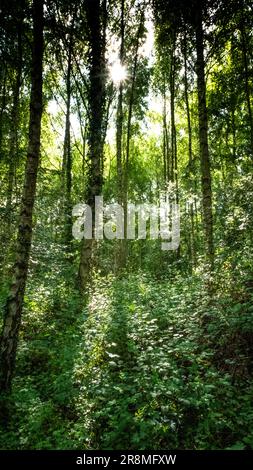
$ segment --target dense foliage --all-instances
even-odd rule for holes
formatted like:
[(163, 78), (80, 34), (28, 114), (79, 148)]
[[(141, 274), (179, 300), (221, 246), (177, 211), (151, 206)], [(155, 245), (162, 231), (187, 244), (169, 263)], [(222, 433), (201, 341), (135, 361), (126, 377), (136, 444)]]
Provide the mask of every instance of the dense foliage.
[[(253, 449), (252, 368), (253, 350), (253, 184), (252, 175), (253, 141), (252, 95), (253, 81), (253, 19), (251, 2), (246, 0), (204, 0), (200, 1), (148, 0), (14, 1), (2, 1), (0, 13), (0, 236), (0, 320), (2, 331), (0, 358), (0, 449)], [(180, 245), (175, 251), (161, 251), (161, 239), (78, 241), (72, 237), (72, 208), (77, 203), (88, 202), (94, 215), (94, 196), (103, 194), (105, 203), (121, 203), (127, 221), (126, 203), (157, 203), (165, 193), (180, 205), (181, 219)]]

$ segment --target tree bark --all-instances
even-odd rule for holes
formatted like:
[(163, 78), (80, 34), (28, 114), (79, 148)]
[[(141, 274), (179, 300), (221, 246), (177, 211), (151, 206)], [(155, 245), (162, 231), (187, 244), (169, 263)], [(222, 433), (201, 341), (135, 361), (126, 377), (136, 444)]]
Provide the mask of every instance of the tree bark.
[(88, 103), (89, 112), (88, 114), (89, 118), (88, 141), (89, 146), (88, 157), (89, 162), (88, 175), (88, 180), (86, 194), (86, 203), (91, 207), (92, 213), (92, 240), (84, 239), (81, 246), (81, 252), (79, 268), (79, 282), (81, 291), (85, 291), (91, 275), (93, 246), (95, 223), (95, 196), (100, 194), (102, 190), (102, 179), (101, 164), (103, 156), (103, 122), (105, 102), (105, 68), (104, 47), (103, 42), (105, 39), (103, 33), (102, 12), (104, 12), (104, 4), (102, 9), (99, 0), (86, 0), (85, 4), (89, 34), (90, 56), (90, 68), (89, 72), (90, 78), (89, 96)]
[(139, 26), (137, 32), (134, 59), (130, 93), (128, 107), (127, 127), (126, 144), (126, 153), (124, 169), (123, 176), (123, 197), (124, 219), (124, 229), (123, 252), (123, 262), (126, 266), (127, 258), (127, 250), (128, 246), (127, 239), (127, 213), (128, 191), (128, 176), (130, 153), (130, 148), (132, 125), (132, 121), (134, 101), (134, 95), (136, 83), (136, 78), (138, 62), (138, 54), (140, 45), (140, 41), (144, 22), (144, 11), (142, 10), (140, 15), (140, 19)]
[[(171, 168), (170, 173), (171, 177), (171, 181), (174, 182), (175, 178), (175, 81), (174, 64), (175, 60), (174, 55), (174, 49), (175, 43), (174, 38), (173, 36), (172, 41), (170, 57), (170, 111), (171, 117), (170, 121), (171, 127)], [(174, 33), (172, 33), (173, 35), (174, 37)]]
[(167, 153), (166, 136), (167, 130), (166, 107), (166, 100), (165, 87), (164, 85), (163, 102), (163, 163), (164, 179), (165, 185), (167, 181)]
[(240, 26), (241, 35), (242, 49), (243, 59), (244, 73), (245, 93), (248, 111), (248, 116), (250, 128), (250, 140), (252, 156), (253, 156), (253, 119), (252, 115), (251, 98), (251, 94), (249, 78), (249, 74), (248, 53), (246, 44), (245, 31), (244, 22), (244, 18), (242, 18)]
[(22, 19), (18, 24), (18, 33), (17, 31), (18, 41), (17, 64), (15, 72), (15, 80), (13, 88), (13, 101), (11, 115), (11, 130), (10, 135), (9, 158), (8, 182), (7, 193), (6, 213), (7, 217), (7, 232), (9, 233), (10, 228), (11, 210), (12, 206), (13, 188), (17, 160), (18, 148), (18, 130), (19, 108), (20, 93), (22, 72)]
[(3, 141), (3, 124), (4, 118), (3, 120), (5, 109), (6, 111), (6, 96), (7, 92), (6, 88), (7, 74), (7, 67), (6, 63), (2, 61), (2, 66), (1, 75), (2, 73), (1, 80), (1, 92), (0, 94), (1, 98), (0, 119), (0, 163), (3, 157), (3, 145), (2, 147)]
[(203, 36), (202, 13), (201, 6), (198, 6), (196, 10), (195, 22), (196, 46), (197, 57), (196, 68), (197, 76), (198, 98), (199, 133), (201, 169), (202, 194), (203, 208), (203, 217), (206, 248), (207, 259), (211, 269), (213, 268), (214, 258), (213, 229), (212, 199), (211, 176), (209, 151), (208, 142), (208, 124), (206, 100), (205, 64), (204, 61), (204, 41)]
[[(134, 94), (136, 81), (136, 77), (138, 61), (138, 53), (140, 45), (141, 33), (143, 28), (144, 18), (144, 13), (145, 12), (141, 11), (141, 16), (136, 38), (136, 43), (134, 59), (133, 70), (131, 82), (131, 86), (129, 102), (128, 111), (127, 128), (126, 151), (126, 157), (125, 168), (126, 166), (125, 174), (127, 178), (130, 151), (131, 131), (132, 118), (134, 101)], [(127, 189), (127, 185), (126, 183), (126, 187)]]
[(189, 163), (190, 173), (192, 170), (192, 133), (191, 118), (189, 100), (189, 86), (188, 82), (187, 63), (187, 42), (186, 33), (185, 31), (184, 36), (183, 52), (184, 62), (184, 87), (185, 103), (187, 116), (188, 136), (188, 149)]
[(163, 101), (163, 149), (164, 169), (164, 179), (165, 183), (169, 181), (170, 179), (170, 162), (169, 141), (168, 133), (167, 118), (167, 109), (166, 88), (166, 80), (164, 77)]
[(1, 340), (0, 361), (0, 389), (7, 392), (11, 386), (11, 381), (14, 371), (19, 330), (20, 328), (23, 302), (28, 271), (29, 258), (32, 238), (32, 219), (36, 190), (37, 173), (39, 162), (42, 107), (42, 72), (43, 50), (43, 0), (33, 0), (33, 45), (31, 79), (30, 116), (29, 129), (29, 140), (23, 193), (22, 198), (21, 209), (18, 232), (16, 255), (16, 260), (14, 268), (14, 275), (6, 305), (3, 329)]
[[(123, 144), (122, 139), (123, 141), (123, 84), (121, 81), (119, 85), (118, 96), (117, 108), (116, 123), (116, 147), (117, 169), (117, 200), (118, 204), (122, 205), (124, 200), (123, 193), (123, 154), (122, 150)], [(120, 63), (123, 64), (124, 62), (124, 57), (125, 53), (124, 49), (125, 35), (125, 18), (124, 20), (125, 12), (125, 0), (121, 0), (121, 21), (120, 34), (121, 38), (120, 51)], [(117, 245), (116, 260), (116, 270), (120, 270), (124, 266), (125, 262), (124, 257), (124, 241), (119, 239)]]
[[(190, 187), (191, 193), (195, 190), (194, 186), (195, 180), (193, 172), (192, 144), (192, 132), (191, 117), (189, 99), (189, 85), (188, 81), (187, 58), (187, 40), (186, 31), (184, 32), (183, 45), (184, 71), (184, 89), (186, 112), (187, 116), (188, 138), (188, 157), (189, 165), (190, 183)], [(196, 265), (196, 252), (195, 237), (195, 233), (194, 212), (193, 203), (191, 200), (189, 204), (190, 220), (190, 225), (191, 227), (189, 235), (190, 241), (190, 249), (191, 267)]]
[(68, 61), (67, 65), (66, 88), (66, 109), (65, 132), (64, 140), (63, 159), (62, 172), (63, 176), (64, 194), (64, 205), (63, 203), (64, 210), (65, 226), (64, 241), (66, 245), (67, 250), (71, 252), (72, 232), (72, 205), (71, 201), (72, 179), (72, 160), (71, 149), (70, 126), (70, 115), (71, 93), (71, 82), (72, 60), (72, 32), (71, 30), (69, 39), (68, 50)]

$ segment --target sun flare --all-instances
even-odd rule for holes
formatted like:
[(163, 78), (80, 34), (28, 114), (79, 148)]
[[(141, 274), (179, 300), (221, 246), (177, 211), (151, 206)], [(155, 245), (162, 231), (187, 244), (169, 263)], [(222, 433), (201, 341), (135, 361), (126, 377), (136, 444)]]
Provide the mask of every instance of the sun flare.
[(110, 68), (110, 73), (112, 81), (117, 85), (118, 85), (127, 78), (127, 74), (126, 67), (119, 62), (116, 62), (112, 64)]

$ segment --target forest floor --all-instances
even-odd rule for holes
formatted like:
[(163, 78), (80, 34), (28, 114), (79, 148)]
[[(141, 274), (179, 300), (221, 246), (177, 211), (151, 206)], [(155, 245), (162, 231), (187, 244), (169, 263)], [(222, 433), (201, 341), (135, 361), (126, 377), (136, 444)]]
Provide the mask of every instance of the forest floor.
[(172, 279), (157, 279), (147, 274), (126, 275), (119, 280), (112, 276), (96, 279), (88, 302), (84, 305), (73, 285), (57, 272), (48, 270), (42, 283), (40, 272), (28, 286), (11, 404), (12, 410), (8, 428), (0, 428), (0, 446), (4, 449), (186, 449), (234, 449), (253, 448), (252, 374), (249, 357), (253, 353), (248, 338), (252, 333), (252, 294), (238, 294), (236, 299), (228, 292), (216, 293), (215, 300), (208, 297), (201, 276), (178, 276)]

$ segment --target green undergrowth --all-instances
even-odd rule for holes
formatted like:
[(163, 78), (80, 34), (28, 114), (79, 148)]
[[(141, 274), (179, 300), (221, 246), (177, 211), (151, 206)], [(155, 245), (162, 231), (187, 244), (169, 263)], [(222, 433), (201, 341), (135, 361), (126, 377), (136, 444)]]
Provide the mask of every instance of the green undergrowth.
[(251, 369), (253, 321), (252, 293), (239, 291), (237, 296), (223, 290), (217, 291), (214, 300), (208, 296), (201, 276), (181, 277), (159, 280), (144, 274), (126, 275), (119, 280), (112, 276), (96, 279), (86, 306), (70, 281), (59, 282), (59, 276), (49, 273), (43, 280), (28, 287), (18, 355), (18, 361), (11, 399), (9, 422), (0, 428), (1, 449), (229, 449), (253, 448), (252, 373)]

